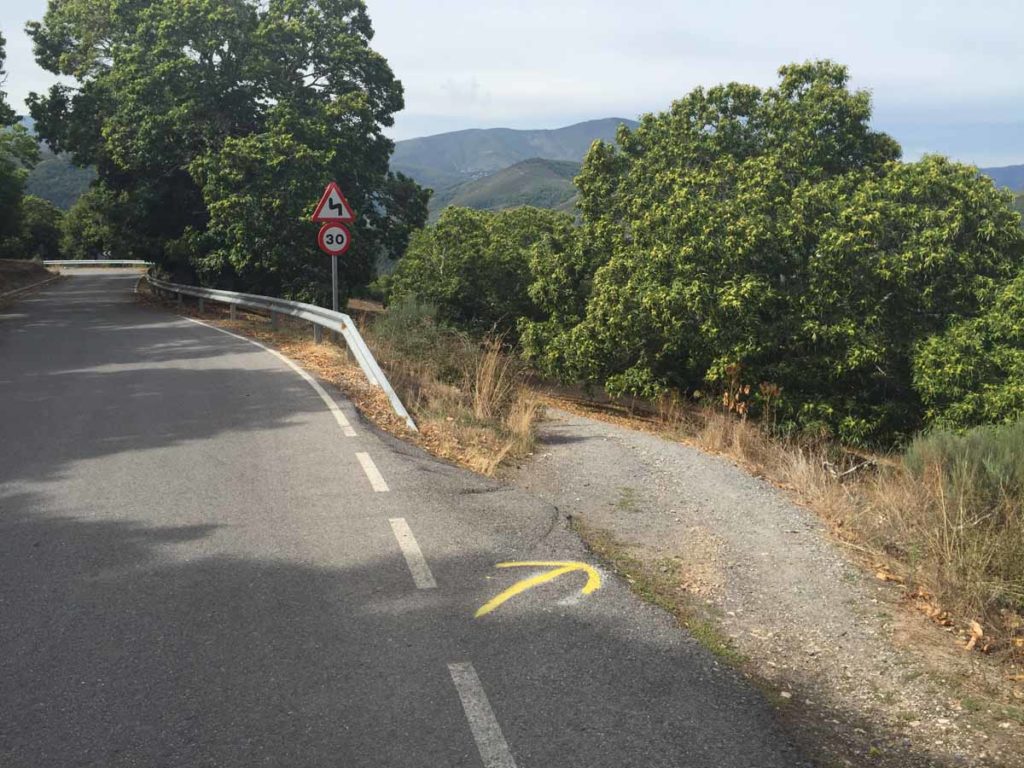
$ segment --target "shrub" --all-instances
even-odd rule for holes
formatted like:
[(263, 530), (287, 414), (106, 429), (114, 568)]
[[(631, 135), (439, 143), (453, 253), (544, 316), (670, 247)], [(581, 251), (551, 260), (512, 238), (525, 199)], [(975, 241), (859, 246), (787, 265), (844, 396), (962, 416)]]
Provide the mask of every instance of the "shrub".
[(931, 337), (919, 345), (914, 361), (914, 383), (926, 407), (929, 420), (943, 427), (957, 429), (988, 423), (1012, 422), (1024, 416), (1024, 273), (1000, 291), (991, 308), (980, 317), (957, 320), (943, 333)]
[(571, 230), (573, 220), (566, 214), (526, 207), (497, 212), (490, 212), (451, 207), (443, 212), (435, 225), (412, 236), (408, 249), (388, 282), (392, 302), (408, 296), (436, 307), (438, 318), (475, 334), (496, 333), (503, 336), (514, 334), (519, 319), (536, 317), (537, 313), (527, 290), (531, 280), (529, 261), (532, 246), (553, 232)]
[(986, 608), (1006, 608), (1019, 612), (1024, 611), (1024, 420), (1012, 424), (974, 428), (961, 435), (940, 431), (916, 439), (908, 449), (904, 461), (911, 475), (916, 478), (927, 500), (919, 509), (930, 511), (912, 530), (913, 544), (930, 552), (939, 585), (949, 585), (957, 601), (980, 613)]

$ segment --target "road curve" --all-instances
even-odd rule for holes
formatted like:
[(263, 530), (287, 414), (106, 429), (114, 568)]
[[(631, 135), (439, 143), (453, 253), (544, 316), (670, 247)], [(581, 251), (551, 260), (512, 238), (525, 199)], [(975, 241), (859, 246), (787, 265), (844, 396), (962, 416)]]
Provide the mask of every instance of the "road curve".
[(666, 614), (635, 599), (619, 581), (605, 574), (601, 588), (584, 597), (585, 572), (574, 570), (513, 597), (479, 619), (473, 613), (501, 592), (544, 568), (494, 568), (505, 561), (591, 561), (551, 507), (531, 496), (449, 466), (373, 430), (340, 396), (336, 401), (351, 437), (314, 389), (278, 358), (248, 342), (134, 301), (132, 274), (73, 276), (0, 310), (0, 764), (8, 768), (163, 766), (519, 767), (766, 768), (803, 765), (760, 696), (679, 629)]

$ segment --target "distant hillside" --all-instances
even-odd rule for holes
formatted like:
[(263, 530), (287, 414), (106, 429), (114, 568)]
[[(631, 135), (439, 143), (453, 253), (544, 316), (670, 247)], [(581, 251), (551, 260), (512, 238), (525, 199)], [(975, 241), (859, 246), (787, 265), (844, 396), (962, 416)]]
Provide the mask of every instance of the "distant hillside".
[(1013, 165), (1011, 166), (985, 168), (981, 168), (980, 171), (992, 178), (997, 185), (1019, 191), (1024, 190), (1024, 165)]
[[(26, 186), (26, 193), (48, 200), (63, 210), (69, 209), (96, 177), (95, 168), (81, 168), (72, 164), (67, 155), (56, 155), (47, 148), (45, 144), (40, 143), (41, 160), (29, 174)], [(34, 133), (36, 123), (30, 116), (21, 116), (19, 121), (28, 131)]]
[(42, 159), (29, 174), (26, 189), (27, 193), (46, 199), (63, 210), (69, 209), (96, 177), (96, 171), (93, 167), (83, 168), (73, 165), (67, 155), (55, 155), (44, 147), (41, 149)]
[(563, 210), (571, 210), (577, 193), (572, 181), (579, 172), (580, 164), (576, 162), (531, 158), (481, 178), (465, 182), (438, 193), (431, 200), (431, 217), (435, 218), (445, 206), (454, 205), (487, 210), (496, 210), (524, 205)]
[(423, 185), (438, 191), (499, 171), (520, 162), (535, 158), (580, 163), (594, 139), (613, 140), (618, 126), (622, 123), (634, 128), (637, 122), (620, 118), (608, 118), (585, 122), (552, 130), (473, 129), (435, 135), (397, 142), (391, 162), (392, 169), (407, 174)]

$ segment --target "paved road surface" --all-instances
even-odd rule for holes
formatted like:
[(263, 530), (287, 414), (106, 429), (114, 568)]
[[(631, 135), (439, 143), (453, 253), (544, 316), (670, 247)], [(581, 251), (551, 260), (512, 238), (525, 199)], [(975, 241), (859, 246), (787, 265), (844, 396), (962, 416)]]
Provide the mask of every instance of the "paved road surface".
[(156, 766), (274, 766), (542, 768), (774, 767), (802, 765), (759, 696), (676, 627), (665, 614), (636, 600), (618, 580), (606, 576), (601, 590), (580, 598), (583, 574), (571, 574), (522, 594), (476, 620), (477, 608), (533, 570), (493, 568), (501, 561), (588, 560), (550, 505), (442, 463), (373, 430), (339, 397), (336, 403), (355, 436), (348, 436), (316, 391), (280, 359), (244, 340), (133, 301), (134, 275), (107, 273), (65, 279), (0, 311), (0, 765), (9, 768)]

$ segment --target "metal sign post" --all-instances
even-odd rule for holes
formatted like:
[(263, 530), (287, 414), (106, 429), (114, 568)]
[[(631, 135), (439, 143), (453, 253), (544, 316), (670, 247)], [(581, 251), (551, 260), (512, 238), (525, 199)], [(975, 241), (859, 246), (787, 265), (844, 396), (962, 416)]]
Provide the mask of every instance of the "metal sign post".
[(338, 312), (339, 310), (338, 279), (338, 255), (332, 255), (332, 279), (333, 311)]

